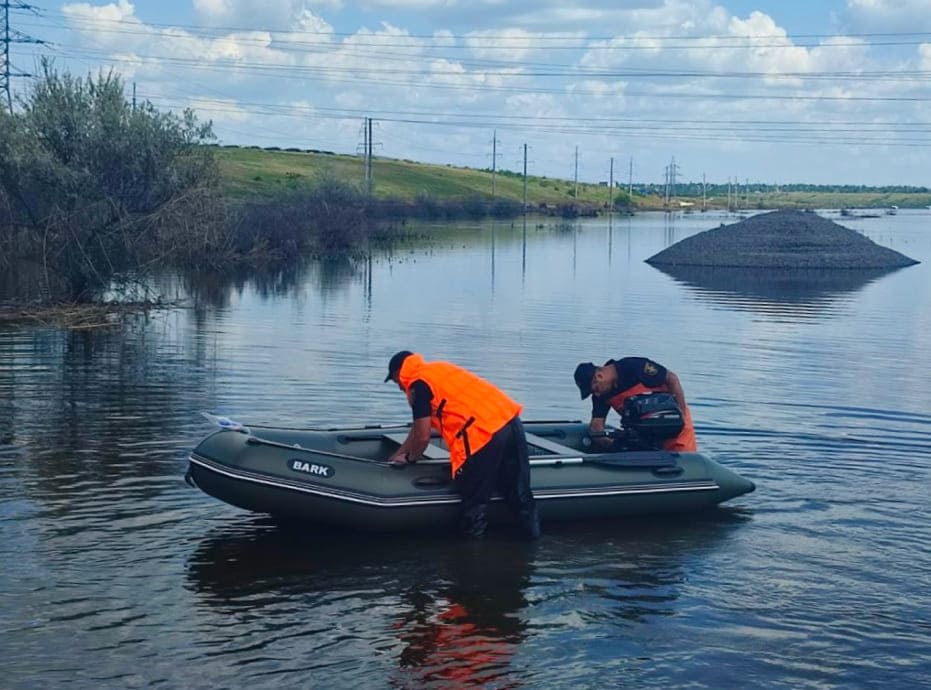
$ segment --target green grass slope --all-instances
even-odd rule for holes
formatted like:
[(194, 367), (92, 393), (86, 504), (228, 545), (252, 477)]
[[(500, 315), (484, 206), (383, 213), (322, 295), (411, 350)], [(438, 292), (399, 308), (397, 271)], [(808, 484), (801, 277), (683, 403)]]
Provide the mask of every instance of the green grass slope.
[[(328, 175), (345, 182), (362, 185), (364, 176), (362, 158), (357, 156), (226, 147), (217, 149), (224, 190), (227, 195), (234, 198), (266, 197), (311, 186), (319, 175)], [(492, 175), (489, 171), (436, 165), (391, 159), (376, 158), (373, 162), (374, 195), (378, 197), (412, 201), (423, 195), (439, 199), (464, 199), (476, 196), (492, 197)], [(528, 204), (569, 205), (575, 201), (573, 182), (528, 176), (527, 192)], [(523, 179), (514, 173), (498, 172), (495, 183), (496, 196), (519, 201), (523, 199)], [(580, 183), (578, 202), (590, 206), (607, 205), (609, 198), (607, 186)]]
[[(308, 152), (229, 147), (216, 148), (221, 170), (224, 194), (234, 199), (265, 198), (310, 187), (320, 175), (329, 175), (343, 182), (362, 185), (364, 176), (362, 157), (318, 152)], [(374, 195), (380, 198), (396, 198), (411, 202), (424, 195), (437, 200), (462, 200), (477, 196), (490, 198), (492, 193), (492, 175), (490, 171), (413, 162), (404, 160), (377, 158), (373, 162)], [(893, 206), (918, 208), (931, 205), (931, 193), (885, 193), (877, 190), (852, 193), (826, 192), (772, 192), (751, 194), (748, 199), (742, 196), (738, 207), (750, 209), (803, 208), (879, 208)], [(606, 207), (609, 202), (609, 191), (606, 185), (580, 183), (577, 200), (573, 181), (531, 176), (527, 179), (527, 200), (530, 205), (555, 207), (576, 203), (593, 208)], [(498, 171), (495, 184), (497, 197), (520, 202), (523, 198), (523, 179), (518, 173)], [(663, 196), (652, 194), (643, 196), (633, 193), (633, 207), (642, 210), (663, 209)], [(678, 210), (680, 201), (690, 202), (696, 210), (701, 206), (701, 197), (676, 196), (670, 206)], [(708, 199), (708, 208), (723, 208), (726, 204), (726, 197)], [(615, 195), (626, 197), (626, 190), (617, 190)]]

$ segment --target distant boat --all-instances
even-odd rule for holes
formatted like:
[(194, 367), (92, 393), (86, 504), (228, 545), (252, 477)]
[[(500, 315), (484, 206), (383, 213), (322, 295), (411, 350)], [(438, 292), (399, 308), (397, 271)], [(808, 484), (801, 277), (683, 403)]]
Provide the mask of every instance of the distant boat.
[(896, 215), (898, 210), (898, 206), (894, 205), (892, 205), (887, 209), (886, 214), (889, 215)]

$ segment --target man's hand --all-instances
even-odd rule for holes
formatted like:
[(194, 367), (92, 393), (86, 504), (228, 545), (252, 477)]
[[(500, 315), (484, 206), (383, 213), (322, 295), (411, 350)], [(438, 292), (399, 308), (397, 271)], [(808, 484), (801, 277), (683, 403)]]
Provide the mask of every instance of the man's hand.
[(592, 437), (592, 441), (595, 446), (600, 449), (605, 450), (611, 449), (614, 443), (614, 439), (606, 435)]
[(613, 440), (606, 432), (605, 418), (593, 417), (590, 422), (589, 429), (591, 438), (594, 446), (603, 450), (610, 449), (613, 444)]
[(401, 452), (399, 451), (390, 456), (387, 461), (390, 466), (397, 467), (402, 467), (408, 464), (412, 464), (416, 461), (409, 459), (407, 451)]

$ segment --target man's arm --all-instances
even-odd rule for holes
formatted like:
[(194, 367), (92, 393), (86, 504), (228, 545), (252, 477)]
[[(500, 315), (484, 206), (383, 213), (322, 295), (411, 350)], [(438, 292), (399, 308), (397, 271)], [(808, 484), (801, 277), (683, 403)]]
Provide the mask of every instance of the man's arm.
[(611, 447), (613, 443), (613, 439), (603, 435), (606, 424), (606, 417), (592, 417), (589, 428), (593, 443), (600, 448), (607, 448)]
[(408, 462), (413, 462), (420, 458), (429, 443), (431, 436), (431, 428), (430, 417), (422, 417), (414, 420), (407, 437), (398, 449), (388, 458), (388, 462), (392, 464), (405, 464)]
[(671, 371), (667, 370), (666, 375), (666, 385), (669, 391), (674, 397), (681, 408), (687, 408), (684, 392), (677, 376)]

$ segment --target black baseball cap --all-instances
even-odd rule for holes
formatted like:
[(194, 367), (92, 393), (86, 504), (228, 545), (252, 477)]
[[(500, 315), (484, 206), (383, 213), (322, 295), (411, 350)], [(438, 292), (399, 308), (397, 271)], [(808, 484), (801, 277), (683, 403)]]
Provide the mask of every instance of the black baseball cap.
[(409, 356), (413, 354), (412, 351), (402, 350), (392, 356), (389, 362), (388, 369), (388, 373), (383, 381), (387, 383), (400, 368), (404, 360)]
[(579, 364), (576, 368), (574, 374), (574, 380), (580, 391), (581, 399), (587, 398), (591, 393), (592, 382), (597, 368), (592, 362), (585, 362)]

